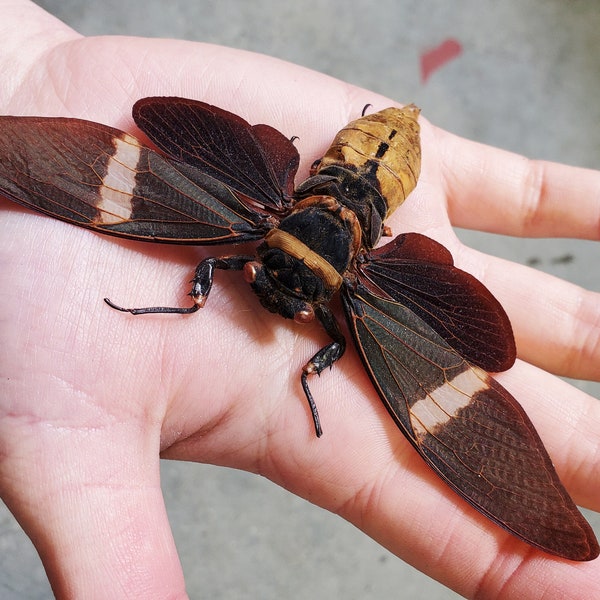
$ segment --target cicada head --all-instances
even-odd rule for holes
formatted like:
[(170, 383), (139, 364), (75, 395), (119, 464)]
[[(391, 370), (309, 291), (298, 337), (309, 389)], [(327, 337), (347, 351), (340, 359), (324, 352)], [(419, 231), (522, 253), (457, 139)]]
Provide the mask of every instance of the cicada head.
[(313, 320), (315, 315), (313, 307), (310, 302), (296, 294), (277, 277), (278, 273), (274, 273), (260, 261), (250, 261), (244, 265), (244, 277), (257, 295), (261, 303), (267, 310), (300, 323), (306, 323)]

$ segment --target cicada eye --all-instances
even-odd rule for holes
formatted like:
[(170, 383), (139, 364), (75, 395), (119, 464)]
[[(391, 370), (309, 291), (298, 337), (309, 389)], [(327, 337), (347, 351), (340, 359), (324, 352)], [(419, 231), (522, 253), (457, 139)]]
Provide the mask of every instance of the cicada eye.
[(256, 280), (258, 270), (263, 266), (256, 261), (250, 261), (245, 264), (243, 268), (243, 275), (246, 282), (251, 284), (255, 282)]
[(321, 163), (322, 159), (316, 159), (312, 164), (310, 168), (310, 175), (313, 176), (316, 174)]
[(315, 316), (314, 310), (311, 305), (306, 305), (306, 307), (296, 312), (294, 316), (294, 320), (296, 323), (303, 324), (308, 323), (314, 320)]

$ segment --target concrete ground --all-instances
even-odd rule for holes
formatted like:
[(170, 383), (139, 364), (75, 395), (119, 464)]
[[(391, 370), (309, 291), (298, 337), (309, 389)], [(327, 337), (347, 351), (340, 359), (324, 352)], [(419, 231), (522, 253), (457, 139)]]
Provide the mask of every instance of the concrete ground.
[[(417, 103), (432, 122), (463, 136), (539, 158), (600, 169), (600, 6), (596, 0), (563, 0), (484, 2), (477, 0), (370, 1), (292, 2), (268, 0), (239, 1), (123, 0), (45, 0), (38, 3), (84, 34), (120, 34), (195, 39), (258, 51), (308, 66), (403, 101)], [(163, 487), (191, 598), (332, 599), (449, 599), (457, 596), (393, 556), (350, 525), (256, 476), (211, 466), (163, 462)], [(568, 240), (524, 240), (464, 231), (459, 234), (468, 243), (484, 251), (537, 267), (600, 292), (600, 244)], [(34, 548), (4, 506), (0, 506), (0, 597), (8, 600), (48, 598), (52, 595)], [(582, 381), (581, 387), (600, 398), (600, 386)], [(420, 60), (428, 55), (431, 69), (424, 79)], [(600, 536), (600, 516), (596, 513), (589, 518)]]

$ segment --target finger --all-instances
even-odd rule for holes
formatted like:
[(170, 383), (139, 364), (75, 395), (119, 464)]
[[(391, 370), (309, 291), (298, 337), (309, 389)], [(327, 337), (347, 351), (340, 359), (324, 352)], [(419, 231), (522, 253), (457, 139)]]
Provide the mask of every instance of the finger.
[(523, 407), (537, 429), (561, 479), (577, 504), (596, 511), (600, 508), (600, 404), (597, 400), (558, 377), (551, 376), (535, 366), (519, 361), (510, 371), (495, 376), (501, 384), (505, 385)]
[(585, 239), (600, 239), (600, 171), (572, 167), (552, 162), (529, 160), (522, 156), (463, 139), (436, 128), (435, 133), (444, 182), (449, 200), (449, 210), (452, 223), (456, 226), (509, 235), (535, 237), (573, 237)]
[(535, 269), (483, 254), (463, 246), (453, 251), (457, 265), (471, 273), (487, 285), (508, 313), (513, 327), (519, 357), (526, 361), (553, 373), (574, 378), (600, 381), (600, 295)]

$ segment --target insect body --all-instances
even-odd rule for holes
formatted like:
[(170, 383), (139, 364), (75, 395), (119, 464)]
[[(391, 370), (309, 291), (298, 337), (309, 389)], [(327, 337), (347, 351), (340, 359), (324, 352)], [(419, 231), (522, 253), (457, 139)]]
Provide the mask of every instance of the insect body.
[(345, 339), (328, 302), (339, 292), (353, 339), (372, 382), (396, 424), (426, 462), (454, 490), (486, 516), (525, 541), (552, 554), (575, 560), (592, 560), (600, 551), (595, 536), (560, 482), (538, 435), (517, 401), (487, 373), (508, 369), (517, 355), (510, 323), (500, 304), (479, 281), (454, 266), (452, 256), (442, 245), (418, 233), (406, 233), (375, 249), (382, 235), (390, 234), (384, 222), (415, 187), (421, 166), (417, 107), (392, 108), (360, 118), (339, 132), (324, 157), (314, 165), (309, 178), (293, 188), (299, 157), (293, 143), (268, 125), (252, 126), (236, 115), (200, 102), (175, 98), (145, 98), (134, 104), (133, 115), (138, 126), (161, 151), (154, 151), (123, 131), (74, 118), (0, 117), (0, 192), (16, 202), (59, 219), (103, 233), (145, 241), (202, 245), (260, 241), (254, 255), (231, 255), (207, 258), (198, 265), (192, 283), (193, 306), (124, 309), (107, 300), (113, 308), (137, 314), (156, 312), (192, 313), (205, 304), (217, 269), (241, 270), (266, 309), (303, 323), (317, 318), (332, 339), (306, 363), (300, 379), (311, 408), (317, 436), (322, 433), (317, 409), (308, 385), (309, 376), (333, 365), (345, 352)]

